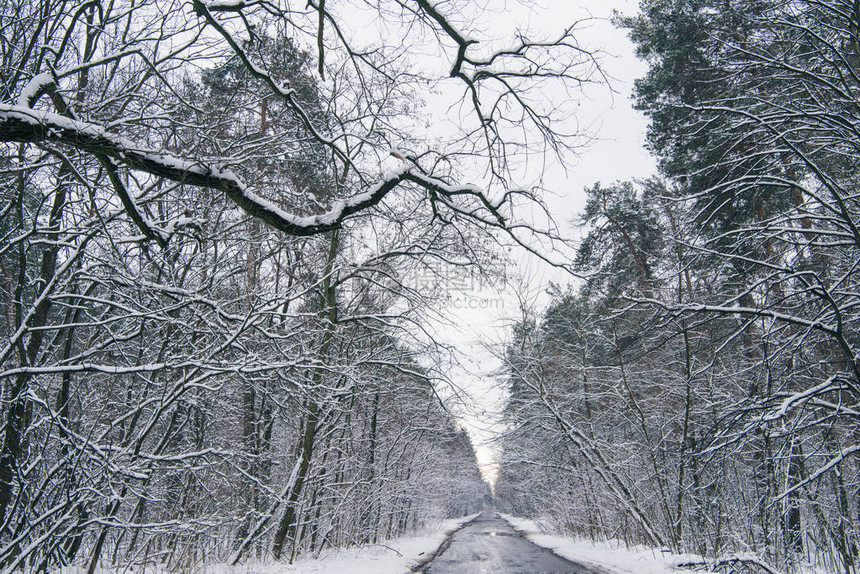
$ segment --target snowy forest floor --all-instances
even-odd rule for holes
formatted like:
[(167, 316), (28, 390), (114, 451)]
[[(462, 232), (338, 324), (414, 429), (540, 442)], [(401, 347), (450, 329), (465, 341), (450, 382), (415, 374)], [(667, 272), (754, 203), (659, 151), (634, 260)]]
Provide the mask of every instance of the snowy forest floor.
[(677, 574), (676, 565), (687, 557), (660, 552), (654, 549), (642, 547), (628, 548), (618, 541), (595, 542), (584, 538), (574, 538), (548, 533), (536, 521), (500, 514), (511, 526), (534, 544), (548, 549), (562, 557), (604, 570), (612, 574), (662, 574), (671, 572)]
[(382, 541), (377, 544), (339, 549), (335, 549), (325, 552), (317, 558), (309, 557), (296, 560), (294, 564), (249, 562), (235, 567), (224, 565), (210, 565), (201, 570), (213, 574), (342, 574), (348, 572), (352, 574), (403, 574), (408, 572), (426, 557), (436, 551), (454, 532), (477, 516), (473, 515), (443, 521), (434, 528), (428, 528), (413, 535)]
[[(476, 518), (478, 513), (463, 517), (445, 520), (411, 535), (382, 541), (375, 544), (327, 550), (317, 557), (310, 556), (298, 559), (292, 564), (270, 561), (263, 562), (251, 560), (236, 566), (225, 564), (202, 564), (180, 571), (184, 574), (393, 574), (404, 574), (419, 566), (431, 556), (460, 528)], [(177, 570), (152, 566), (142, 570), (135, 568), (96, 568), (96, 574), (175, 574)], [(67, 567), (60, 570), (60, 574), (84, 574), (87, 570), (82, 567)]]
[[(383, 541), (376, 544), (329, 550), (316, 557), (301, 558), (292, 563), (250, 561), (234, 567), (223, 564), (204, 564), (188, 570), (188, 574), (321, 574), (407, 574), (424, 563), (458, 530), (478, 516), (474, 515), (446, 520), (412, 535)], [(581, 537), (572, 537), (548, 533), (549, 528), (536, 521), (504, 514), (498, 514), (519, 533), (531, 542), (560, 556), (608, 574), (676, 574), (687, 572), (707, 573), (712, 571), (705, 568), (683, 568), (682, 564), (701, 564), (701, 557), (689, 554), (675, 554), (644, 546), (628, 547), (621, 541), (607, 541), (597, 542)], [(97, 574), (119, 574), (131, 571), (119, 568), (109, 570), (97, 569)], [(799, 574), (821, 574), (825, 571), (811, 568), (799, 570)], [(82, 574), (84, 569), (67, 568), (62, 570), (62, 574)], [(754, 556), (745, 556), (744, 560), (759, 562)], [(155, 574), (162, 574), (161, 571), (146, 569)], [(764, 566), (761, 572), (769, 572)]]
[[(352, 574), (403, 574), (409, 572), (429, 555), (435, 552), (453, 533), (478, 515), (474, 514), (469, 516), (447, 520), (409, 536), (382, 541), (376, 544), (329, 550), (316, 557), (299, 558), (293, 565), (280, 562), (260, 562), (250, 561), (234, 567), (224, 564), (203, 564), (188, 570), (187, 574), (340, 574), (348, 572)], [(116, 568), (95, 570), (97, 574), (121, 574), (141, 571)], [(82, 568), (63, 568), (61, 574), (83, 574), (86, 570)], [(147, 568), (146, 573), (167, 574), (167, 571)]]
[[(548, 533), (538, 522), (504, 514), (500, 514), (513, 528), (534, 544), (550, 550), (560, 556), (604, 571), (608, 574), (678, 574), (684, 572), (696, 572), (700, 573), (713, 571), (703, 567), (695, 569), (681, 567), (682, 564), (702, 564), (701, 556), (690, 554), (677, 554), (643, 546), (628, 547), (621, 540), (596, 542), (582, 537), (571, 537)], [(747, 562), (761, 564), (760, 572), (767, 572), (769, 568), (754, 555), (738, 557)], [(800, 574), (824, 574), (824, 570), (817, 570), (811, 567), (800, 570)]]
[(207, 568), (206, 572), (221, 574), (340, 574), (347, 572), (354, 574), (402, 574), (408, 572), (426, 556), (436, 551), (452, 533), (477, 516), (474, 515), (444, 520), (434, 528), (428, 528), (411, 536), (384, 540), (377, 544), (335, 549), (324, 553), (317, 558), (310, 557), (297, 559), (294, 564), (272, 563), (249, 563), (231, 568), (225, 565), (217, 568)]

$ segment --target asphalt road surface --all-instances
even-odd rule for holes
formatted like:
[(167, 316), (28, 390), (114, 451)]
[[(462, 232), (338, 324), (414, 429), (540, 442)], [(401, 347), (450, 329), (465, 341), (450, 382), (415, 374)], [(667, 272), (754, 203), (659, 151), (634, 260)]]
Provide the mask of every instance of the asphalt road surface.
[(450, 546), (420, 571), (426, 574), (527, 574), (550, 573), (581, 574), (603, 574), (599, 571), (564, 559), (543, 548), (535, 545), (516, 533), (504, 520), (485, 512), (465, 527), (454, 534), (451, 540)]

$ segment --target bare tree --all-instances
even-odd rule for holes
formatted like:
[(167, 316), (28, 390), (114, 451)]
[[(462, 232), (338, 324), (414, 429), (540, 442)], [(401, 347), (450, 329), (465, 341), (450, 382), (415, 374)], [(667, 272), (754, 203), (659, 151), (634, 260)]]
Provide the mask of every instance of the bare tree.
[[(0, 449), (0, 563), (6, 569), (50, 569), (74, 563), (92, 573), (102, 564), (159, 564), (171, 568), (271, 552), (286, 557), (327, 545), (366, 541), (400, 533), (440, 514), (468, 511), (469, 497), (483, 495), (470, 449), (432, 390), (441, 375), (416, 356), (439, 350), (420, 321), (435, 296), (409, 274), (437, 263), (475, 269), (486, 259), (481, 242), (504, 236), (528, 245), (532, 232), (513, 210), (519, 201), (540, 199), (513, 182), (519, 157), (547, 148), (563, 155), (574, 143), (555, 122), (561, 112), (537, 91), (552, 84), (566, 90), (600, 78), (592, 55), (578, 47), (571, 27), (548, 39), (511, 38), (505, 47), (454, 23), (470, 2), (444, 7), (421, 0), (343, 3), (272, 1), (58, 2), (3, 2), (0, 19), (0, 176), (2, 180), (0, 263), (2, 430)], [(422, 135), (414, 126), (426, 86), (439, 85), (463, 111), (459, 133)], [(421, 33), (446, 64), (444, 71), (409, 61)], [(463, 472), (443, 480), (438, 451), (462, 463)], [(386, 31), (380, 38), (356, 40), (366, 20)], [(447, 494), (464, 485), (466, 498)]]

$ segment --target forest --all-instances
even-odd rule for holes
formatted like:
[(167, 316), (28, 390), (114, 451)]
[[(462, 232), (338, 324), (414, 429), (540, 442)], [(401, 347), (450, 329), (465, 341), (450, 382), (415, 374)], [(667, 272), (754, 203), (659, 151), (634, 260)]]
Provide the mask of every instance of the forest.
[(611, 537), (714, 557), (753, 553), (788, 572), (810, 561), (829, 573), (858, 571), (858, 399), (860, 395), (859, 175), (860, 3), (840, 0), (776, 2), (759, 1), (644, 0), (639, 14), (616, 21), (629, 32), (649, 72), (635, 84), (636, 106), (649, 117), (648, 147), (659, 161), (659, 175), (646, 180), (596, 184), (586, 189), (587, 205), (578, 222), (584, 232), (573, 265), (584, 280), (576, 287), (554, 287), (549, 308), (528, 310), (503, 354), (511, 399), (504, 415), (509, 424), (497, 493), (518, 514), (552, 515), (559, 527), (591, 537)]
[(648, 69), (632, 88), (636, 106), (650, 121), (646, 145), (659, 164), (653, 177), (587, 185), (585, 208), (574, 223), (553, 221), (540, 171), (550, 162), (572, 165), (587, 137), (575, 119), (577, 99), (594, 86), (612, 85), (598, 50), (577, 40), (585, 21), (564, 22), (506, 36), (493, 27), (489, 3), (460, 0), (0, 0), (0, 569), (4, 572), (95, 571), (134, 567), (186, 572), (210, 563), (240, 565), (251, 559), (288, 562), (332, 548), (376, 544), (442, 519), (476, 513), (490, 494), (456, 405), (467, 393), (451, 375), (457, 352), (440, 335), (452, 276), (498, 282), (524, 253), (568, 278), (547, 285), (549, 305), (523, 305), (507, 341), (493, 349), (501, 364), (496, 381), (508, 394), (498, 438), (500, 474), (492, 490), (498, 507), (519, 516), (545, 519), (563, 533), (706, 557), (718, 572), (765, 562), (789, 573), (811, 566), (851, 574), (860, 570), (860, 196), (860, 3), (852, 0), (641, 0), (638, 13), (615, 16)]

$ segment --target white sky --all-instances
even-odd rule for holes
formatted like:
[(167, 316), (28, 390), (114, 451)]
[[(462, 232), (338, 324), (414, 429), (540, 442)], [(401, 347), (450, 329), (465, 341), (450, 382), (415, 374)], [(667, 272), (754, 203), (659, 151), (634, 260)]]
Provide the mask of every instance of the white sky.
[[(539, 8), (527, 12), (519, 2), (506, 1), (509, 11), (498, 19), (514, 27), (527, 23), (526, 28), (556, 30), (566, 22), (572, 22), (589, 14), (596, 18), (577, 37), (584, 47), (607, 52), (602, 61), (603, 69), (613, 78), (612, 91), (606, 86), (592, 87), (580, 98), (570, 100), (569, 104), (576, 107), (579, 123), (596, 138), (573, 164), (552, 166), (544, 175), (544, 185), (552, 192), (544, 198), (557, 223), (566, 235), (576, 235), (573, 221), (584, 206), (584, 188), (594, 183), (647, 177), (655, 173), (655, 163), (643, 147), (647, 122), (641, 114), (633, 109), (630, 97), (634, 79), (645, 74), (646, 65), (636, 59), (626, 31), (616, 29), (608, 20), (614, 9), (626, 15), (635, 13), (639, 1), (629, 0), (590, 1), (584, 0), (538, 0)], [(515, 280), (498, 293), (486, 288), (451, 293), (456, 303), (448, 306), (454, 324), (440, 328), (441, 339), (456, 346), (461, 355), (462, 368), (455, 368), (451, 378), (474, 400), (475, 408), (460, 414), (473, 439), (482, 469), (491, 481), (496, 470), (494, 449), (485, 441), (491, 437), (497, 414), (504, 401), (504, 394), (497, 386), (498, 379), (494, 374), (502, 365), (486, 347), (494, 344), (498, 353), (509, 335), (511, 324), (521, 317), (519, 296), (541, 308), (549, 301), (544, 291), (550, 280), (563, 285), (572, 279), (526, 253), (513, 253), (515, 269), (507, 269), (507, 276)]]
[[(543, 198), (564, 236), (574, 237), (577, 233), (573, 222), (586, 202), (583, 189), (596, 183), (647, 177), (655, 173), (655, 163), (643, 147), (647, 122), (632, 106), (630, 98), (634, 79), (645, 74), (646, 65), (636, 59), (626, 31), (615, 28), (610, 20), (614, 9), (627, 16), (636, 12), (639, 0), (472, 0), (470, 13), (453, 13), (455, 2), (436, 0), (437, 8), (467, 35), (471, 32), (500, 39), (502, 45), (512, 44), (519, 29), (543, 38), (554, 37), (573, 22), (588, 19), (575, 35), (581, 47), (602, 53), (601, 68), (612, 79), (610, 85), (588, 86), (583, 94), (552, 93), (540, 94), (575, 110), (578, 125), (594, 139), (585, 150), (565, 166), (552, 165), (540, 174), (549, 193)], [(531, 307), (541, 309), (548, 301), (545, 290), (550, 280), (563, 286), (573, 279), (519, 249), (510, 253), (513, 261), (505, 271), (512, 282), (498, 292), (485, 287), (464, 291), (449, 290), (452, 300), (446, 309), (452, 322), (428, 326), (441, 341), (457, 348), (460, 365), (449, 374), (461, 394), (469, 395), (474, 407), (458, 414), (471, 435), (485, 476), (493, 481), (496, 455), (487, 443), (506, 396), (498, 387), (500, 363), (493, 355), (503, 351), (512, 323), (521, 318), (519, 298), (526, 299)], [(451, 104), (448, 89), (462, 94), (462, 85), (451, 79), (426, 95), (428, 113), (435, 116), (427, 136), (445, 138), (459, 129), (456, 105), (450, 109), (447, 123), (438, 119)], [(407, 42), (415, 64), (437, 69), (444, 78), (450, 64), (432, 39), (413, 29), (397, 41)], [(389, 34), (373, 9), (349, 14), (352, 25), (362, 32), (353, 40), (370, 43)], [(538, 182), (518, 181), (516, 185), (527, 188)], [(393, 166), (399, 161), (389, 157)]]

